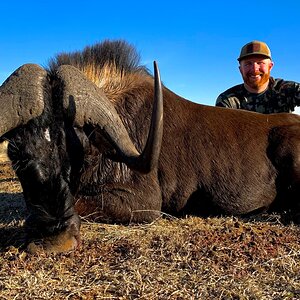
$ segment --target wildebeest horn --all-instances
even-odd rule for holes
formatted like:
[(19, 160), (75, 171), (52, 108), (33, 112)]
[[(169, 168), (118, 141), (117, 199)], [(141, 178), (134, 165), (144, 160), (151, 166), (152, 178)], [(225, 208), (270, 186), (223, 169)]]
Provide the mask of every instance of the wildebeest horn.
[(38, 115), (42, 114), (44, 107), (44, 100), (46, 93), (48, 94), (50, 90), (47, 78), (47, 72), (40, 66), (33, 64), (25, 64), (19, 68), (4, 82), (0, 88), (0, 113), (1, 117), (0, 128), (0, 137), (4, 134), (17, 126), (25, 124), (30, 120)]
[(69, 119), (74, 119), (74, 124), (81, 127), (85, 124), (91, 124), (101, 130), (101, 131), (114, 147), (121, 158), (129, 167), (144, 173), (148, 172), (157, 164), (160, 151), (162, 138), (163, 110), (163, 102), (161, 85), (158, 68), (154, 62), (155, 74), (155, 90), (154, 103), (150, 129), (148, 138), (142, 154), (139, 153), (131, 140), (114, 106), (102, 91), (102, 90), (84, 76), (79, 70), (72, 66), (66, 65), (60, 66), (57, 71), (58, 87), (62, 87), (62, 93), (64, 104), (64, 108)]
[(162, 140), (163, 130), (163, 96), (162, 91), (161, 80), (159, 70), (156, 62), (154, 62), (154, 78), (155, 82), (154, 89), (154, 97), (152, 113), (151, 124), (149, 133), (146, 144), (141, 156), (139, 158), (137, 163), (148, 171), (152, 170), (158, 163)]

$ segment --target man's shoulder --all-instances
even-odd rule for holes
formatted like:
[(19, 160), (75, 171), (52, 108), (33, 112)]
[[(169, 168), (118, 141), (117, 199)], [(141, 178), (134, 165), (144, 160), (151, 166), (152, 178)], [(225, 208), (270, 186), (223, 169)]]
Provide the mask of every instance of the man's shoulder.
[(243, 93), (244, 90), (243, 85), (244, 84), (238, 84), (240, 85), (236, 85), (226, 90), (220, 94), (217, 98), (215, 105), (217, 106), (235, 108), (240, 108), (240, 97)]
[(286, 80), (280, 78), (276, 78), (276, 79), (271, 77), (270, 80), (270, 84), (271, 82), (272, 89), (277, 90), (288, 89), (292, 89), (299, 88), (300, 84), (298, 82)]
[(219, 95), (220, 98), (225, 98), (238, 97), (236, 96), (242, 93), (244, 88), (243, 89), (243, 84), (239, 84), (237, 85), (236, 85), (226, 90)]

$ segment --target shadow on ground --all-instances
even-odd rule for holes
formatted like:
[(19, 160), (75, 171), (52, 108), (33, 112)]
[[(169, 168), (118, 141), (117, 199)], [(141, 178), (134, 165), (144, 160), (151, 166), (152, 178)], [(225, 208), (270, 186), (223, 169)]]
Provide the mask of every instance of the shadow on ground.
[(22, 193), (10, 193), (2, 192), (0, 195), (0, 252), (7, 251), (7, 249), (11, 247), (15, 247), (19, 248), (23, 246), (25, 241), (25, 234), (23, 226), (24, 220), (26, 216), (26, 209), (25, 204)]

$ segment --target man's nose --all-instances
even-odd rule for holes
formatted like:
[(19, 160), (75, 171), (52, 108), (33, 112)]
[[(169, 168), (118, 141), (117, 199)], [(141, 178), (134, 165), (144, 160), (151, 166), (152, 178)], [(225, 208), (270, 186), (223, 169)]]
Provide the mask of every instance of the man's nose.
[(254, 62), (252, 65), (252, 69), (256, 71), (257, 69), (258, 71), (260, 67), (258, 63)]

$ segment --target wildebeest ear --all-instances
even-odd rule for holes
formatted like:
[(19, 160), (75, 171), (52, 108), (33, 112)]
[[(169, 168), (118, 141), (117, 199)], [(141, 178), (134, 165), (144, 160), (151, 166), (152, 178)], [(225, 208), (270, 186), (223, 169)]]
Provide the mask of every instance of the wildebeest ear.
[(26, 123), (33, 118), (41, 115), (44, 109), (44, 98), (49, 96), (49, 92), (50, 90), (47, 78), (47, 72), (40, 66), (33, 64), (25, 64), (19, 68), (4, 82), (0, 88), (0, 113), (1, 117), (0, 128), (0, 136), (17, 127)]

